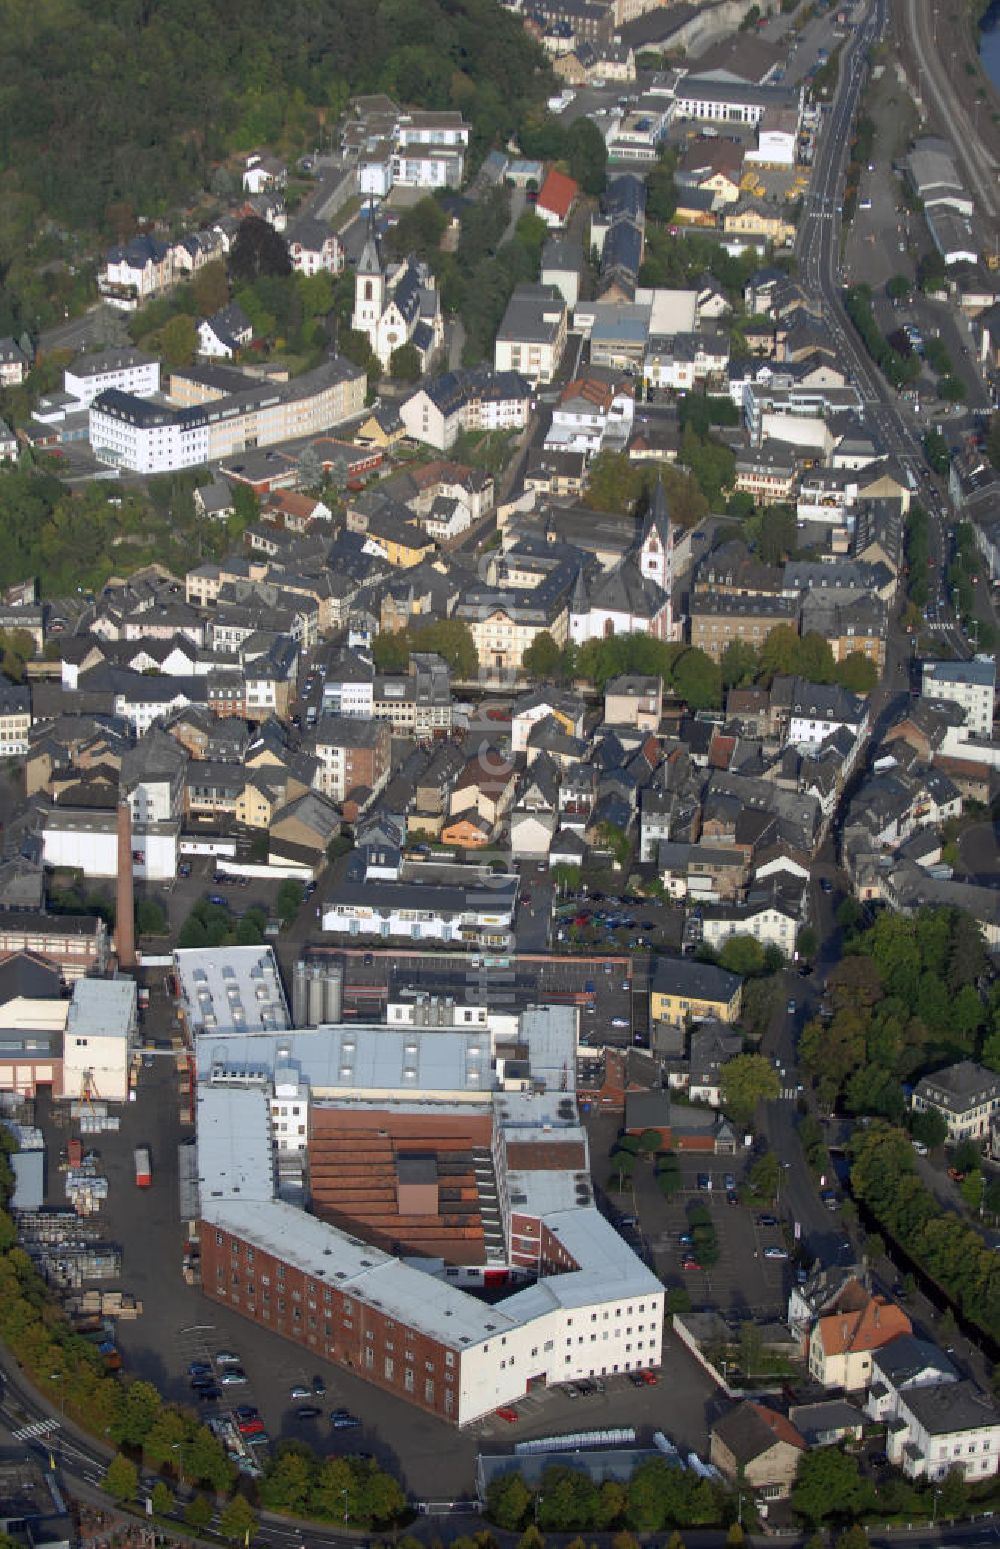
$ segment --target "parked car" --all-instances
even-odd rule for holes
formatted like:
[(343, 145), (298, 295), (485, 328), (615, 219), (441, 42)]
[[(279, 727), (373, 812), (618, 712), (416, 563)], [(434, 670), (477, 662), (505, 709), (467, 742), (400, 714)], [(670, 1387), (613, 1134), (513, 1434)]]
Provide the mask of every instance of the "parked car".
[(645, 1384), (641, 1375), (639, 1372), (633, 1372), (629, 1374), (629, 1379), (634, 1387), (639, 1388), (643, 1388)]
[(217, 1365), (240, 1365), (240, 1356), (232, 1351), (225, 1350), (220, 1350), (215, 1353), (214, 1359)]
[(196, 1390), (196, 1395), (200, 1403), (208, 1403), (217, 1401), (221, 1396), (220, 1388), (213, 1382), (203, 1386), (199, 1386)]
[(299, 1384), (292, 1387), (290, 1391), (290, 1397), (293, 1399), (305, 1399), (312, 1396), (310, 1387)]
[(736, 1182), (734, 1174), (728, 1171), (724, 1176), (724, 1188), (728, 1191), (733, 1191), (736, 1187)]
[(620, 1029), (626, 1028), (630, 1025), (626, 1018), (620, 1016), (616, 1016), (611, 1019), (611, 1026)]
[(248, 1380), (246, 1372), (240, 1367), (232, 1367), (223, 1371), (219, 1378), (220, 1383), (224, 1386), (236, 1386), (245, 1385)]
[(710, 1175), (705, 1173), (699, 1173), (697, 1176), (697, 1186), (700, 1191), (712, 1191), (712, 1179)]
[(348, 1410), (340, 1408), (332, 1411), (330, 1418), (334, 1430), (343, 1430), (360, 1428), (362, 1422)]
[(682, 1261), (682, 1270), (692, 1272), (701, 1270), (701, 1266), (699, 1262), (692, 1258), (688, 1258)]
[(314, 1396), (322, 1397), (326, 1395), (327, 1389), (325, 1381), (321, 1376), (318, 1375), (313, 1378), (312, 1385), (312, 1392)]
[(757, 1227), (773, 1227), (778, 1225), (778, 1220), (774, 1215), (768, 1214), (757, 1215), (756, 1222)]
[(505, 1405), (498, 1408), (495, 1412), (497, 1416), (506, 1422), (512, 1424), (517, 1423), (520, 1417), (518, 1411), (512, 1406)]
[(764, 1251), (764, 1258), (772, 1260), (787, 1260), (789, 1255), (785, 1248), (778, 1246), (769, 1246)]
[(208, 1361), (196, 1360), (190, 1363), (188, 1369), (188, 1375), (192, 1377), (199, 1376), (212, 1376), (212, 1366)]
[(643, 1384), (648, 1385), (656, 1385), (658, 1381), (658, 1374), (650, 1370), (644, 1370), (639, 1374)]
[(322, 1414), (322, 1410), (319, 1406), (313, 1405), (304, 1405), (296, 1409), (296, 1419), (308, 1421), (319, 1418)]

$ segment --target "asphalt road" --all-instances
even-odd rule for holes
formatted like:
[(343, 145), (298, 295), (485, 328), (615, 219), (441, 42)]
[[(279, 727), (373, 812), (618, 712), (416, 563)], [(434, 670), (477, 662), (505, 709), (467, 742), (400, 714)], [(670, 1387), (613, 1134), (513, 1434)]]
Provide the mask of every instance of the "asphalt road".
[[(872, 0), (864, 21), (844, 47), (836, 94), (824, 118), (818, 144), (813, 178), (797, 234), (796, 250), (801, 279), (821, 300), (825, 318), (863, 397), (864, 411), (887, 451), (898, 459), (930, 514), (930, 545), (938, 577), (942, 575), (947, 552), (947, 529), (951, 518), (926, 466), (918, 433), (901, 411), (898, 399), (867, 356), (844, 310), (839, 273), (840, 259), (842, 182), (849, 151), (851, 128), (867, 72), (867, 51), (883, 36), (888, 20), (888, 0)], [(928, 607), (928, 622), (937, 627), (958, 656), (968, 657), (969, 648), (952, 618), (949, 600), (942, 595), (933, 597)]]

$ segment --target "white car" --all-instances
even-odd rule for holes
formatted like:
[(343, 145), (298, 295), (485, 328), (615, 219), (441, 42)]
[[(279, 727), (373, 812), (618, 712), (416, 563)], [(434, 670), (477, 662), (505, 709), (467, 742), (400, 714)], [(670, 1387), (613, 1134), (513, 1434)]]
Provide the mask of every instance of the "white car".
[(764, 1258), (772, 1260), (787, 1260), (789, 1255), (785, 1248), (778, 1246), (770, 1246), (764, 1250)]
[(611, 1026), (615, 1028), (627, 1028), (629, 1024), (627, 1019), (620, 1016), (616, 1016), (611, 1019)]

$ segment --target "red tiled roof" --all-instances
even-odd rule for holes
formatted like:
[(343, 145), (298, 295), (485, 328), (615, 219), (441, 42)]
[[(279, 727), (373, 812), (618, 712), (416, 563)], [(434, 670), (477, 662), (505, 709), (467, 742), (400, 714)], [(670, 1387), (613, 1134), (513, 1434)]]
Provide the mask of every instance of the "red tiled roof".
[(562, 220), (566, 220), (578, 192), (578, 185), (572, 178), (554, 169), (550, 169), (545, 178), (538, 196), (536, 207), (542, 207), (558, 216)]

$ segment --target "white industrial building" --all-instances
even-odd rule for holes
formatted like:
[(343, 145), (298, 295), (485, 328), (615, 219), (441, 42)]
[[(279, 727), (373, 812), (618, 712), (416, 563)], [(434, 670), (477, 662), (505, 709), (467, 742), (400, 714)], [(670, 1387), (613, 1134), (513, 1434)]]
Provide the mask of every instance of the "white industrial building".
[[(44, 814), (42, 826), (42, 862), (46, 866), (76, 870), (86, 877), (115, 877), (118, 872), (118, 821), (116, 813), (86, 809), (54, 808)], [(134, 878), (151, 881), (167, 881), (176, 876), (180, 821), (174, 820), (135, 827), (132, 836), (132, 868)]]
[[(576, 1010), (544, 1007), (521, 1014), (518, 1058), (509, 1066), (485, 1032), (426, 1027), (403, 1032), (346, 1024), (314, 1030), (199, 1040), (198, 1133), (199, 1226), (203, 1289), (210, 1298), (450, 1424), (464, 1426), (549, 1385), (660, 1367), (664, 1287), (595, 1207), (590, 1179), (587, 1140), (565, 1072), (576, 1056)], [(298, 1209), (289, 1186), (303, 1142), (331, 1122), (352, 1127), (366, 1112), (409, 1135), (435, 1136), (443, 1124), (490, 1137), (475, 1167), (491, 1200), (485, 1264), (384, 1251), (354, 1218), (336, 1226)], [(487, 1300), (465, 1288), (495, 1288)]]
[(62, 1096), (70, 1101), (86, 1097), (92, 1101), (126, 1102), (129, 1094), (129, 1067), (137, 1020), (137, 994), (135, 980), (130, 978), (107, 980), (83, 978), (76, 981), (67, 1016), (63, 1044)]

